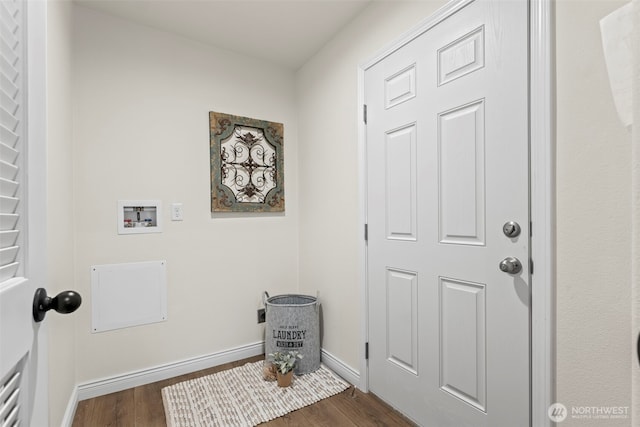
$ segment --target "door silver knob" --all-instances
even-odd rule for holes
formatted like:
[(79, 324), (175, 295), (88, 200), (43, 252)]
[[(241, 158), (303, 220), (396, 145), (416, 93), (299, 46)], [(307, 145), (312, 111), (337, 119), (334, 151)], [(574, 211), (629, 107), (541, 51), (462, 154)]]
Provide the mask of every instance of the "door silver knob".
[(508, 257), (500, 262), (499, 267), (501, 271), (510, 274), (517, 274), (522, 271), (522, 264), (517, 258), (513, 257)]

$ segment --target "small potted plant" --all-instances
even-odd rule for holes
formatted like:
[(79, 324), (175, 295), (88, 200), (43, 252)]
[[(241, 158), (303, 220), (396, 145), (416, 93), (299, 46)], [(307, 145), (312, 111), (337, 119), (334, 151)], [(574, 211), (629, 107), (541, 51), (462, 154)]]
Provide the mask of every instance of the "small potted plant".
[(288, 387), (291, 383), (294, 368), (297, 361), (298, 360), (304, 357), (296, 351), (287, 351), (285, 352), (276, 352), (268, 355), (272, 358), (272, 364), (276, 367), (278, 387)]

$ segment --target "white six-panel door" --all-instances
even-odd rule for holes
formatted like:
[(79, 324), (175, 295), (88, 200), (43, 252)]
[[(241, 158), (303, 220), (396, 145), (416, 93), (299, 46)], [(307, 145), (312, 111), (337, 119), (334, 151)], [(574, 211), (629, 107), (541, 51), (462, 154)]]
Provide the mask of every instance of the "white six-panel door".
[[(365, 71), (368, 237), (369, 389), (423, 426), (471, 426), (504, 427), (528, 426), (530, 417), (530, 351), (528, 97), (527, 1), (473, 1)], [(517, 257), (522, 263), (522, 271), (514, 275), (501, 271), (498, 264), (507, 257)], [(502, 226), (509, 221), (517, 222), (523, 230), (518, 237), (506, 237)]]

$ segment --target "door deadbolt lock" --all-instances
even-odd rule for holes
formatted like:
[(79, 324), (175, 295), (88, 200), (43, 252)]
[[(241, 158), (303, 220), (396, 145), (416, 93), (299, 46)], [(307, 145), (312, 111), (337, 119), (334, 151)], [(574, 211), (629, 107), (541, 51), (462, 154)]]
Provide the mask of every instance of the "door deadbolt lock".
[(517, 222), (511, 221), (507, 221), (503, 226), (503, 232), (507, 237), (512, 238), (519, 236), (521, 232), (521, 228), (519, 224)]
[(508, 257), (500, 262), (499, 267), (501, 271), (510, 274), (519, 274), (522, 270), (522, 264), (517, 258), (513, 257)]

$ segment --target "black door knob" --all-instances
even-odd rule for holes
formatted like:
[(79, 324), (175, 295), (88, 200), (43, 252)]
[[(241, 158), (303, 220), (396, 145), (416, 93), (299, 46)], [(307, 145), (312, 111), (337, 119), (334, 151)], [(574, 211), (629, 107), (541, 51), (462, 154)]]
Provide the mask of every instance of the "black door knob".
[(42, 288), (38, 288), (34, 296), (33, 305), (33, 317), (36, 323), (43, 320), (46, 314), (46, 312), (52, 309), (59, 313), (64, 314), (73, 313), (81, 304), (82, 300), (81, 295), (74, 291), (64, 291), (52, 298), (47, 295), (46, 289)]

